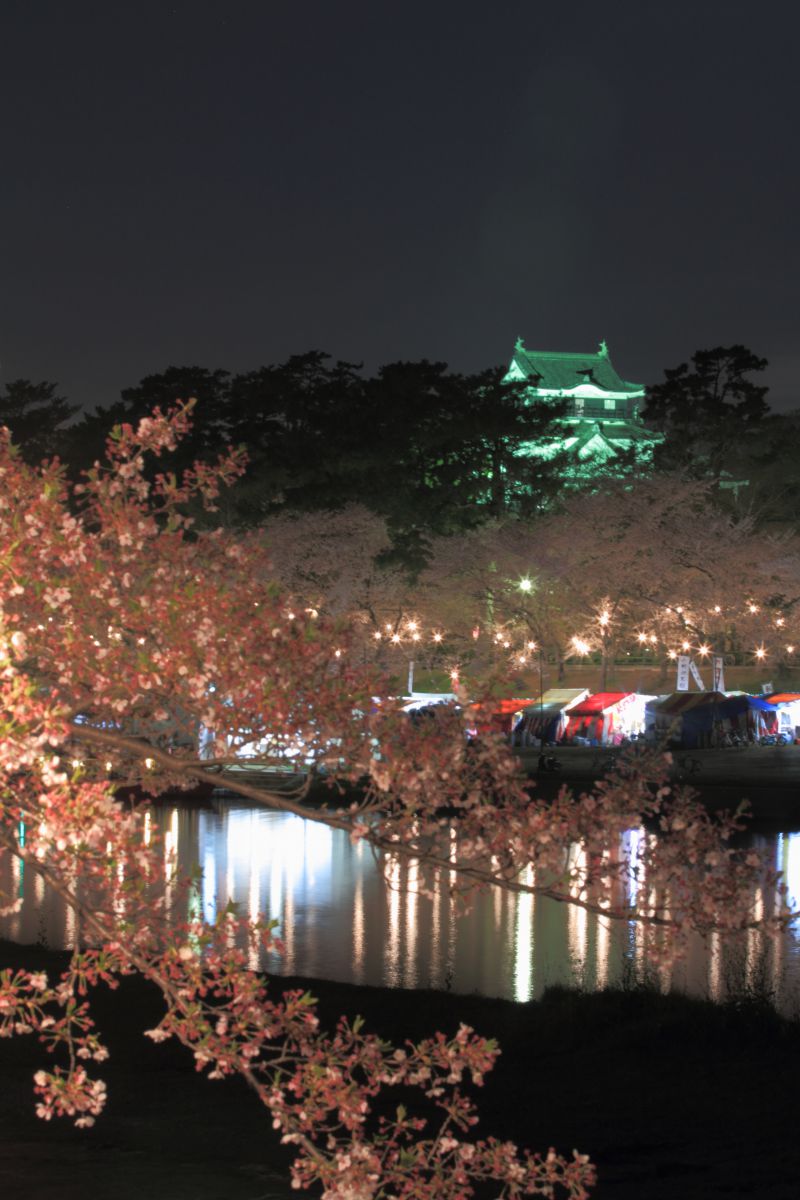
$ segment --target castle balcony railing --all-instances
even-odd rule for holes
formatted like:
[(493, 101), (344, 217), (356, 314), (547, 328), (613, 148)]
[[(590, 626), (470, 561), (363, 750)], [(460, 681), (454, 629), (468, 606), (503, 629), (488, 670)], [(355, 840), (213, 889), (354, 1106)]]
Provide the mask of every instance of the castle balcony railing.
[(603, 401), (591, 401), (578, 399), (569, 399), (566, 413), (567, 417), (582, 417), (595, 420), (603, 420), (622, 419), (627, 420), (636, 419), (638, 412), (638, 401), (619, 399), (614, 401), (614, 408), (607, 407)]

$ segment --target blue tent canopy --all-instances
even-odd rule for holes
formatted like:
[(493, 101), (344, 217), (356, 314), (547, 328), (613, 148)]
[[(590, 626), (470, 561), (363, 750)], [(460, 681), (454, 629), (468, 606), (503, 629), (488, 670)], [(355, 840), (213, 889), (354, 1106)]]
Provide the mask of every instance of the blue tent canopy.
[(736, 715), (749, 709), (764, 712), (776, 712), (778, 707), (761, 697), (745, 694), (728, 697), (717, 706), (722, 716)]

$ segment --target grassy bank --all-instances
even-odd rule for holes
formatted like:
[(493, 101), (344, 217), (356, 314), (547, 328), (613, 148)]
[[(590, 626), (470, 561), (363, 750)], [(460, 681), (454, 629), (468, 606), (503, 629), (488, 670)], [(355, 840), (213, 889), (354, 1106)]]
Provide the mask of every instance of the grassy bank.
[[(481, 1094), (482, 1132), (499, 1134), (535, 1148), (589, 1151), (601, 1174), (595, 1196), (643, 1200), (744, 1196), (794, 1199), (800, 1158), (795, 1132), (796, 1080), (800, 1066), (800, 1025), (780, 1019), (755, 996), (724, 1007), (635, 988), (596, 995), (552, 990), (539, 1002), (520, 1004), (438, 992), (405, 992), (302, 980), (319, 998), (323, 1020), (332, 1024), (338, 1013), (363, 1014), (370, 1028), (396, 1040), (455, 1028), (461, 1020), (500, 1040), (504, 1054)], [(108, 1110), (93, 1129), (78, 1132), (69, 1123), (44, 1123), (34, 1118), (30, 1076), (48, 1059), (38, 1044), (25, 1036), (0, 1043), (0, 1194), (20, 1200), (142, 1200), (271, 1200), (292, 1195), (285, 1176), (286, 1157), (254, 1100), (238, 1081), (209, 1082), (196, 1074), (187, 1054), (169, 1043), (157, 1047), (140, 1034), (159, 1019), (158, 996), (139, 980), (127, 980), (116, 993), (99, 990), (97, 1012), (113, 1054), (104, 1072), (109, 1086)], [(0, 964), (55, 971), (64, 957), (39, 948), (1, 945)], [(280, 979), (277, 990), (299, 983)]]

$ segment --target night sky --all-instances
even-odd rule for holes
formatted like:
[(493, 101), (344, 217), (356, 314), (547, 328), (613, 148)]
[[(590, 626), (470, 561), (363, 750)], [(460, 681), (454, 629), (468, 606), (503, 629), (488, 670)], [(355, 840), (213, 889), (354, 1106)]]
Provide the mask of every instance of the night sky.
[(57, 381), (72, 403), (107, 404), (148, 373), (187, 363), (245, 371), (314, 348), (375, 368), (384, 361), (430, 357), (467, 371), (509, 361), (516, 336), (538, 349), (591, 350), (605, 337), (617, 369), (628, 379), (651, 383), (698, 348), (741, 341), (770, 360), (771, 403), (778, 409), (800, 407), (799, 304), (798, 5), (748, 0), (466, 3), (371, 0), (131, 2), (4, 0), (0, 6), (2, 155), (0, 281), (0, 383), (20, 376)]

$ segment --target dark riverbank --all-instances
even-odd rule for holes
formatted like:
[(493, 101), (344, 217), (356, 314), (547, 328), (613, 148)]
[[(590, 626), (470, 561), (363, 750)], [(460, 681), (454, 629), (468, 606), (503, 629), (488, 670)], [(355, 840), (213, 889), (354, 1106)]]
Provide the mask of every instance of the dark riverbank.
[[(520, 1004), (438, 992), (404, 992), (303, 980), (319, 998), (326, 1025), (342, 1012), (363, 1014), (370, 1028), (396, 1040), (454, 1028), (462, 1020), (499, 1039), (505, 1053), (481, 1094), (482, 1129), (536, 1148), (578, 1149), (590, 1153), (601, 1174), (595, 1196), (635, 1200), (745, 1196), (787, 1199), (796, 1197), (800, 1158), (796, 1130), (796, 1082), (800, 1061), (800, 1024), (782, 1020), (753, 998), (725, 1007), (637, 990), (589, 995), (552, 991), (539, 1003)], [(195, 1073), (187, 1054), (171, 1044), (155, 1046), (140, 1033), (158, 1020), (158, 996), (138, 980), (127, 980), (116, 994), (101, 988), (97, 1011), (113, 1055), (103, 1071), (110, 1089), (107, 1112), (90, 1131), (76, 1131), (69, 1123), (44, 1123), (35, 1118), (30, 1076), (48, 1060), (39, 1045), (25, 1036), (0, 1042), (0, 1194), (22, 1200), (141, 1200), (142, 1193), (155, 1200), (268, 1200), (292, 1195), (285, 1172), (287, 1157), (248, 1091), (235, 1081), (209, 1082)], [(38, 948), (1, 945), (0, 964), (54, 970), (64, 957)], [(278, 979), (277, 991), (298, 982)]]
[[(757, 822), (787, 830), (800, 829), (800, 745), (674, 751), (670, 779), (673, 784), (684, 784), (694, 789), (703, 803), (711, 810), (735, 810), (744, 798), (749, 802), (752, 818)], [(564, 784), (576, 793), (590, 790), (594, 782), (607, 776), (621, 756), (620, 750), (559, 745), (547, 751), (558, 760), (559, 770), (541, 772), (538, 768), (540, 750), (530, 748), (514, 749), (522, 768), (538, 794), (550, 799)], [(345, 806), (361, 798), (359, 787), (331, 783), (323, 778), (313, 783), (308, 799), (312, 804)], [(277, 786), (290, 789), (299, 783), (301, 776), (288, 774), (282, 777), (256, 769), (237, 768), (225, 776), (228, 780), (236, 775), (257, 787)]]
[[(673, 783), (688, 785), (696, 791), (700, 800), (711, 810), (736, 809), (743, 799), (748, 800), (753, 820), (788, 830), (800, 829), (800, 746), (748, 746), (737, 748), (674, 751), (670, 778)], [(539, 749), (516, 750), (524, 770), (535, 783), (537, 792), (549, 798), (564, 783), (576, 792), (590, 790), (592, 782), (608, 774), (622, 753), (606, 748), (559, 746), (550, 751), (560, 763), (558, 772), (538, 772)]]

